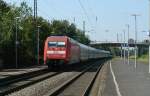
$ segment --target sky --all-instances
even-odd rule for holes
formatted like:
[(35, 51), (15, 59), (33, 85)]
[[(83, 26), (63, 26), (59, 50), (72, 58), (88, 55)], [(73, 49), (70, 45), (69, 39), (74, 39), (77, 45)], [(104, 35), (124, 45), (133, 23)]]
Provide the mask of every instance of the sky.
[[(56, 19), (61, 20), (65, 19), (72, 23), (76, 24), (77, 28), (83, 29), (83, 21), (85, 21), (86, 34), (87, 34), (92, 41), (117, 41), (117, 33), (119, 41), (123, 40), (123, 30), (125, 30), (125, 34), (126, 40), (127, 42), (127, 26), (125, 25), (129, 24), (130, 25), (130, 29), (129, 38), (135, 38), (135, 29), (134, 31), (135, 24), (134, 17), (130, 15), (135, 14), (141, 15), (137, 17), (138, 41), (145, 40), (143, 39), (148, 39), (148, 34), (145, 32), (141, 32), (144, 31), (148, 31), (149, 27), (149, 6), (149, 0), (38, 0), (38, 15), (48, 20), (51, 20)], [(33, 8), (34, 0), (3, 0), (11, 4), (16, 4), (16, 6), (19, 6), (20, 2), (25, 1), (26, 1), (29, 6)], [(75, 18), (75, 22), (74, 23), (74, 18)]]

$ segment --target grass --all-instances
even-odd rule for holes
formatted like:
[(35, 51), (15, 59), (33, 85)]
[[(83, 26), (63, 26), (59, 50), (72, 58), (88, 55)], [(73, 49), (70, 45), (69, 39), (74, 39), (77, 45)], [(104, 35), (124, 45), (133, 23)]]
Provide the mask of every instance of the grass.
[(148, 63), (148, 56), (149, 58), (148, 54), (144, 54), (146, 55), (143, 55), (137, 58), (137, 60), (145, 63)]
[[(149, 60), (148, 62), (148, 56), (149, 58), (148, 54), (144, 54), (146, 55), (143, 55), (139, 57), (137, 57), (137, 61), (142, 62), (146, 64), (148, 64)], [(113, 58), (113, 60), (121, 59), (119, 58), (121, 57), (117, 57)], [(133, 54), (131, 57), (130, 55), (130, 59), (134, 59), (135, 58)]]
[[(148, 56), (149, 58), (148, 54), (145, 54), (139, 57), (137, 57), (137, 61), (139, 61), (147, 64), (148, 62)], [(130, 56), (130, 59), (134, 59), (135, 57), (134, 56)]]
[(136, 57), (132, 55), (133, 56), (128, 57), (131, 59), (134, 59)]

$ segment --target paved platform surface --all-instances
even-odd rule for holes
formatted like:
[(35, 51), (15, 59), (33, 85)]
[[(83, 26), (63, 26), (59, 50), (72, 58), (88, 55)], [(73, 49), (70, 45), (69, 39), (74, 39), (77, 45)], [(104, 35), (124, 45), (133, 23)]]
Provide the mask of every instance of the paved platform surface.
[(39, 66), (34, 66), (26, 68), (18, 69), (6, 69), (0, 70), (0, 79), (3, 79), (8, 77), (22, 74), (31, 72), (41, 70), (47, 68), (47, 66), (43, 65)]
[(107, 74), (107, 78), (106, 78), (104, 91), (102, 96), (150, 96), (150, 73), (148, 73), (148, 64), (143, 64), (139, 62), (137, 64), (137, 68), (134, 67), (134, 61), (130, 61), (130, 63), (128, 66), (127, 61), (124, 64), (124, 60), (119, 59), (115, 59), (110, 62), (112, 63), (108, 62), (108, 65), (109, 63)]

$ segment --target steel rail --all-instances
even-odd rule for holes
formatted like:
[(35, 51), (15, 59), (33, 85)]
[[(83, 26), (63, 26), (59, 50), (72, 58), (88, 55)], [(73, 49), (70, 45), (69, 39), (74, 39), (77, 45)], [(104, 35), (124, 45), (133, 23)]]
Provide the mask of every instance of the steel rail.
[(94, 64), (92, 64), (92, 65), (85, 69), (80, 73), (79, 73), (71, 78), (71, 79), (68, 80), (58, 87), (57, 87), (45, 95), (43, 96), (57, 96), (59, 93), (70, 85), (81, 76), (85, 73), (91, 68), (92, 68)]
[(14, 76), (9, 77), (3, 80), (1, 80), (0, 84), (0, 88), (1, 87), (17, 82), (18, 82), (22, 80), (23, 80), (35, 77), (39, 75), (41, 75), (48, 72), (48, 70), (46, 69), (41, 69), (43, 70), (39, 70), (35, 72), (32, 72), (21, 74)]
[(101, 69), (104, 64), (101, 64), (96, 73), (94, 77), (91, 81), (91, 84), (90, 82), (84, 93), (82, 96), (89, 96), (89, 94), (92, 88), (97, 77)]
[[(29, 78), (34, 80), (33, 81), (31, 80), (30, 82), (24, 83), (24, 84), (13, 87), (8, 88), (10, 87), (9, 86), (5, 89), (1, 91), (0, 92), (0, 96), (2, 96), (7, 95), (16, 91), (18, 91), (29, 86), (42, 81), (55, 76), (59, 74), (61, 74), (61, 72), (56, 72), (52, 73), (48, 73), (43, 75), (41, 75), (38, 77)], [(19, 81), (21, 82), (17, 82), (15, 83), (26, 82), (24, 81)]]
[[(37, 75), (38, 73), (39, 72), (35, 72), (37, 73), (36, 75), (35, 73), (32, 79), (32, 76), (26, 77), (22, 76), (24, 77), (18, 78), (16, 80), (12, 80), (12, 82), (10, 81), (7, 82), (9, 83), (2, 84), (1, 83), (2, 87), (0, 85), (0, 89), (4, 88), (3, 87), (7, 89), (0, 90), (0, 96), (2, 96), (7, 95), (16, 91), (18, 91), (29, 86), (33, 85), (34, 84), (42, 81), (48, 79), (64, 72), (62, 71), (50, 73), (48, 73), (48, 70), (46, 75), (45, 73), (47, 72), (44, 73), (43, 71), (43, 74), (45, 75), (39, 74), (39, 76)], [(32, 80), (28, 80), (32, 82), (28, 82), (24, 84), (9, 88), (9, 84), (12, 85), (12, 84), (25, 82), (27, 80), (30, 79)], [(83, 65), (81, 69), (85, 69), (85, 65), (84, 67)]]

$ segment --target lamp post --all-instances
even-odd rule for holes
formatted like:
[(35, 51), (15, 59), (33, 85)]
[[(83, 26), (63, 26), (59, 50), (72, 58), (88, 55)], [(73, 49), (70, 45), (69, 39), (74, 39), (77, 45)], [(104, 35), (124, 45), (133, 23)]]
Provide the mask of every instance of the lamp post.
[(19, 45), (18, 38), (18, 19), (20, 19), (20, 17), (16, 17), (15, 19), (16, 23), (16, 27), (15, 40), (15, 46), (16, 58), (15, 56), (16, 60), (15, 59), (16, 63), (15, 67), (18, 68), (18, 43)]
[[(129, 63), (129, 58), (130, 54), (129, 49), (129, 43), (127, 40), (128, 48), (128, 65)], [(130, 29), (129, 31), (130, 26), (131, 25), (127, 24), (128, 32), (128, 39), (129, 41), (129, 33)]]
[(122, 53), (123, 55), (122, 49), (123, 45), (122, 47), (122, 39), (123, 37), (121, 32), (120, 37), (121, 35), (121, 41), (120, 39), (121, 43), (121, 60), (122, 58)]
[(124, 45), (123, 43), (124, 51), (123, 55), (124, 53), (124, 65), (125, 63), (125, 55), (126, 57), (125, 52), (125, 45), (126, 47), (125, 42), (125, 30), (123, 30), (124, 36), (124, 43), (123, 41)]
[(131, 15), (134, 16), (135, 22), (135, 69), (137, 66), (137, 49), (138, 51), (137, 46), (137, 16), (140, 16), (136, 14)]

